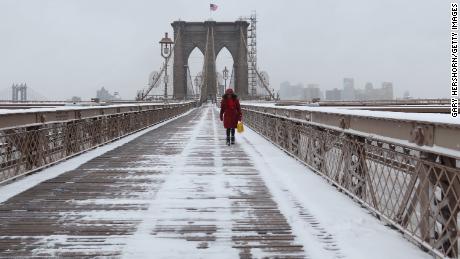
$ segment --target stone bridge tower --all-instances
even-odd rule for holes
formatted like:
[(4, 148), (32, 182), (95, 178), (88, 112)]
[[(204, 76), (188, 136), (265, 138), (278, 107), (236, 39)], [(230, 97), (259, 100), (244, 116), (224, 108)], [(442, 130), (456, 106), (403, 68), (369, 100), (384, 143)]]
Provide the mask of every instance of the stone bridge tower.
[(248, 73), (247, 46), (246, 48), (248, 22), (240, 20), (235, 22), (218, 22), (214, 21), (196, 22), (175, 21), (171, 24), (174, 30), (174, 40), (175, 44), (174, 55), (173, 79), (174, 93), (175, 98), (181, 99), (187, 96), (187, 64), (189, 56), (194, 49), (198, 48), (204, 55), (203, 77), (204, 81), (201, 91), (202, 95), (206, 97), (210, 95), (215, 96), (217, 92), (216, 71), (216, 57), (223, 47), (226, 47), (232, 56), (234, 65), (233, 72), (235, 76), (234, 89), (239, 96), (243, 98), (248, 95)]

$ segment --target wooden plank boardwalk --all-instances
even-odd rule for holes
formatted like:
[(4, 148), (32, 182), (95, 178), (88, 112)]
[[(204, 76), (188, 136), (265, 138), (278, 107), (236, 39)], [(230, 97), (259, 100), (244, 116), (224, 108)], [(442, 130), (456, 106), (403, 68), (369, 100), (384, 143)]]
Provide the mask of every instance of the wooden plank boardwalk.
[(308, 257), (279, 208), (255, 166), (238, 144), (230, 147), (225, 146), (224, 134), (216, 109), (208, 106), (195, 110), (189, 114), (149, 132), (82, 165), (78, 168), (41, 183), (30, 189), (0, 204), (0, 258), (23, 257), (58, 257), (171, 258), (304, 258)]

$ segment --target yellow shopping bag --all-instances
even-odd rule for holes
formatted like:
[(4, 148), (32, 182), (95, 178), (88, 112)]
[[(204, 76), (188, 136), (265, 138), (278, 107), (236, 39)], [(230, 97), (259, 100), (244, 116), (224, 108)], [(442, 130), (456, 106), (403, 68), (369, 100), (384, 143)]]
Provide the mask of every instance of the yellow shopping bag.
[(237, 132), (240, 133), (244, 132), (244, 127), (242, 122), (240, 120), (237, 125)]

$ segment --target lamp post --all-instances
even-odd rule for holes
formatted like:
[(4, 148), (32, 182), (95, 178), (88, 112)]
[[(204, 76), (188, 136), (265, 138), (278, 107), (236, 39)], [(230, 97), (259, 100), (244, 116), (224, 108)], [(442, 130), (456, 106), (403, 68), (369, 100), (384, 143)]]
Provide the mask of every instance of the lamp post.
[(223, 71), (224, 87), (224, 93), (226, 89), (226, 82), (228, 78), (228, 72), (229, 72), (226, 66), (225, 67)]
[(168, 59), (171, 55), (173, 41), (168, 37), (168, 33), (166, 31), (163, 39), (159, 42), (161, 47), (161, 55), (165, 60), (165, 74), (164, 81), (165, 85), (164, 96), (165, 103), (166, 102), (168, 97), (167, 88), (168, 79), (167, 70), (167, 65)]

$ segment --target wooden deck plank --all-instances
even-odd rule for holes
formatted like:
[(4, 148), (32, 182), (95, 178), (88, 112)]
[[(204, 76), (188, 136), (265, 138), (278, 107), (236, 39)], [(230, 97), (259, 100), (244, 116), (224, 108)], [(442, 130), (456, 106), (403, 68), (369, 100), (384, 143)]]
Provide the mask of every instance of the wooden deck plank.
[[(31, 256), (93, 257), (98, 256), (118, 257), (142, 255), (134, 243), (141, 230), (146, 229), (153, 245), (159, 240), (180, 241), (191, 257), (198, 256), (215, 258), (216, 252), (224, 248), (234, 252), (239, 258), (249, 258), (262, 256), (282, 258), (307, 258), (303, 246), (297, 242), (286, 219), (282, 214), (255, 166), (238, 144), (230, 147), (225, 145), (224, 134), (214, 108), (204, 107), (141, 136), (90, 161), (73, 170), (46, 181), (0, 204), (0, 257)], [(141, 247), (146, 250), (165, 252), (162, 248)], [(170, 254), (170, 258), (184, 256), (179, 254)]]

